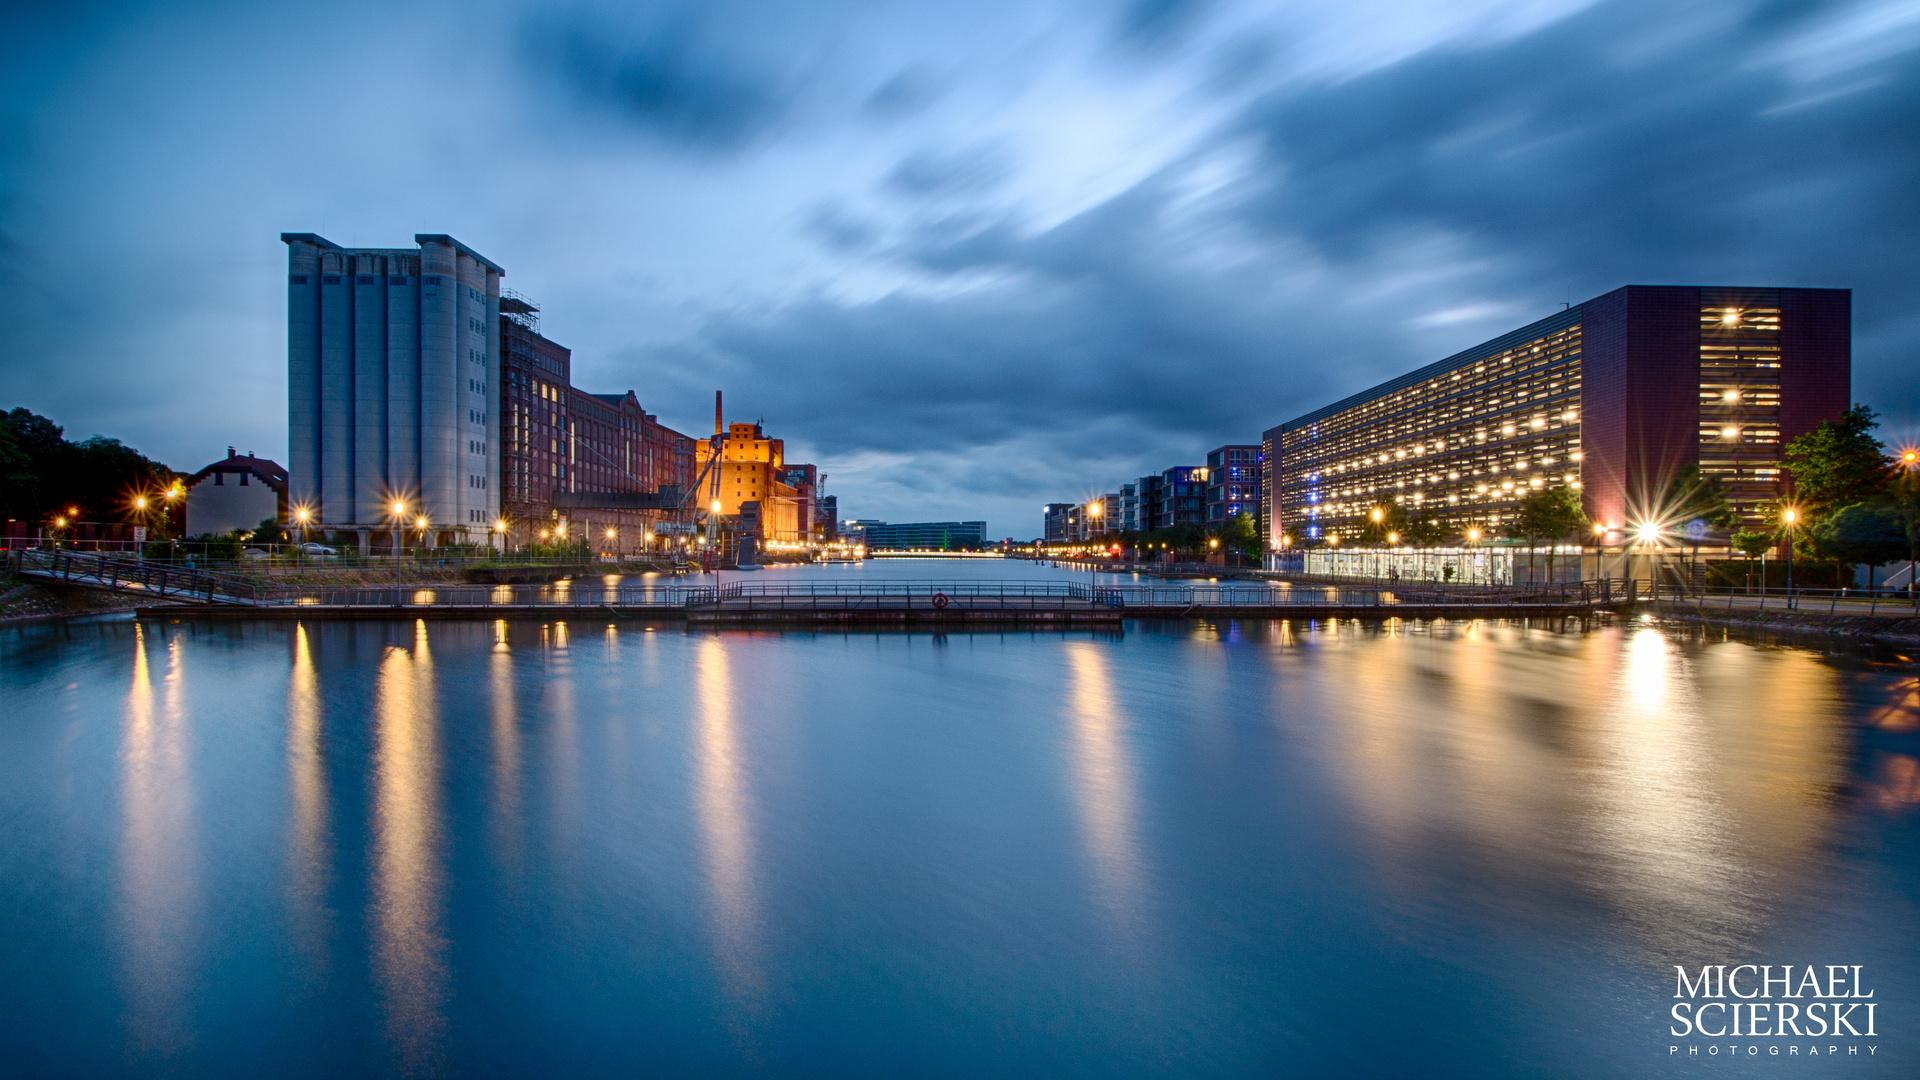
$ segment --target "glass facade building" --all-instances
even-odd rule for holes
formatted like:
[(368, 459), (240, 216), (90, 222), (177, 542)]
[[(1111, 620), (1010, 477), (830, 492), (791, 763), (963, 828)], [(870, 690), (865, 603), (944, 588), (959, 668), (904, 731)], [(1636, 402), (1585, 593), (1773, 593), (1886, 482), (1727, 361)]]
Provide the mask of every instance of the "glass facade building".
[(1768, 504), (1786, 494), (1780, 460), (1785, 442), (1846, 410), (1850, 392), (1850, 290), (1629, 285), (1263, 432), (1262, 527), (1269, 544), (1358, 541), (1373, 510), (1397, 506), (1408, 519), (1435, 518), (1454, 534), (1504, 535), (1528, 491), (1562, 484), (1579, 490), (1588, 516), (1614, 530), (1661, 517), (1661, 497), (1672, 477), (1689, 463), (1721, 481), (1744, 525), (1759, 525)]

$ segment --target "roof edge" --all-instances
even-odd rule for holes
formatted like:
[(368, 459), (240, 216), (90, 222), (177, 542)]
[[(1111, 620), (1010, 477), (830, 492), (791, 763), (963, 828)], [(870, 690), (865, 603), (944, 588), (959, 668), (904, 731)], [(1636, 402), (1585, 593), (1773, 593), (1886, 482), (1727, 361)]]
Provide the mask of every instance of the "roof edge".
[(447, 234), (415, 234), (414, 239), (417, 244), (442, 243), (452, 247), (479, 262), (502, 277), (506, 276), (506, 271), (500, 266), (458, 240)]

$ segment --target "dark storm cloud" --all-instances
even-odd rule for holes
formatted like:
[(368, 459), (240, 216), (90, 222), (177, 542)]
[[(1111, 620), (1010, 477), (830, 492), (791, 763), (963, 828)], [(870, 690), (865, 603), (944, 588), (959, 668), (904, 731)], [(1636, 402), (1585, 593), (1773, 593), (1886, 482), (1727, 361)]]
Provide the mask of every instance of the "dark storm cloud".
[(1797, 106), (1810, 93), (1760, 57), (1806, 33), (1813, 11), (1791, 18), (1777, 8), (1714, 30), (1687, 30), (1688, 9), (1636, 0), (1608, 4), (1504, 45), (1474, 49), (1441, 48), (1348, 84), (1273, 97), (1249, 112), (1244, 125), (1263, 139), (1275, 182), (1248, 216), (1273, 232), (1303, 236), (1332, 258), (1352, 258), (1409, 227), (1440, 228), (1471, 237), (1508, 262), (1515, 277), (1548, 271), (1594, 282), (1675, 270), (1845, 276), (1885, 269), (1892, 235), (1911, 235), (1918, 203), (1902, 194), (1916, 181), (1914, 132), (1920, 117), (1920, 59), (1909, 53), (1877, 68), (1878, 85)]
[(548, 68), (592, 102), (611, 109), (647, 133), (689, 147), (717, 151), (734, 150), (775, 129), (786, 116), (795, 88), (769, 68), (714, 39), (718, 32), (709, 18), (692, 7), (666, 10), (664, 16), (646, 20), (621, 20), (592, 11), (556, 10), (528, 21), (524, 42), (535, 67)]
[[(1694, 9), (1624, 0), (1500, 43), (1437, 48), (1353, 79), (1291, 88), (1257, 99), (1219, 133), (1218, 146), (1253, 140), (1254, 166), (1201, 224), (1179, 218), (1173, 177), (1160, 175), (1051, 229), (1024, 232), (1012, 218), (956, 217), (921, 226), (891, 254), (933, 276), (986, 282), (957, 295), (801, 305), (769, 317), (721, 320), (704, 332), (705, 345), (748, 369), (776, 365), (817, 375), (802, 392), (811, 440), (826, 450), (1034, 453), (1063, 466), (1053, 497), (1073, 497), (1081, 483), (1107, 487), (1233, 441), (1373, 382), (1630, 281), (1852, 286), (1856, 291), (1856, 395), (1878, 400), (1896, 424), (1911, 420), (1912, 280), (1920, 183), (1920, 58), (1909, 50), (1830, 77), (1799, 78), (1776, 57), (1832, 15), (1832, 8)], [(1256, 255), (1240, 265), (1196, 266), (1187, 256), (1217, 230), (1255, 238)], [(1424, 244), (1437, 253), (1405, 284), (1382, 288)]]

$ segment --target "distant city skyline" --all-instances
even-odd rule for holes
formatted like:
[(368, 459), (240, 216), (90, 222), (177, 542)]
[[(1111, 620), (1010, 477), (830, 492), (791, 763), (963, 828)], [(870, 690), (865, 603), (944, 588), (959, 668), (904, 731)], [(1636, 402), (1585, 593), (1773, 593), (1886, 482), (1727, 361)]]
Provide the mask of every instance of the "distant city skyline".
[(1920, 436), (1912, 264), (1920, 151), (1906, 138), (1920, 94), (1920, 12), (1895, 3), (1812, 4), (1788, 13), (1760, 3), (1602, 3), (1343, 4), (1275, 11), (1250, 3), (822, 5), (800, 10), (664, 3), (639, 14), (596, 4), (295, 10), (137, 4), (7, 13), (0, 36), (0, 265), (14, 305), (0, 366), (16, 404), (191, 471), (237, 443), (287, 461), (285, 231), (311, 230), (350, 247), (428, 231), (452, 233), (510, 269), (505, 285), (541, 302), (545, 333), (571, 348), (581, 383), (636, 395), (663, 423), (702, 432), (714, 389), (726, 390), (731, 416), (765, 418), (797, 459), (819, 463), (844, 516), (895, 521), (990, 520), (997, 535), (1039, 536), (1044, 503), (1107, 492), (1375, 384), (1620, 285), (1715, 281), (1853, 289), (1853, 396), (1881, 412), (1890, 442)]

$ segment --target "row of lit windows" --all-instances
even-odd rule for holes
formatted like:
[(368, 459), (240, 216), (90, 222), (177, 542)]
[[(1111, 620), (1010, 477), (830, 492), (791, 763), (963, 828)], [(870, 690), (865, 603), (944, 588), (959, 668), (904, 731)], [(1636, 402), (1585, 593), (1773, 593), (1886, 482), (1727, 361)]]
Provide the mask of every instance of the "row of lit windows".
[(1578, 473), (1565, 467), (1578, 462), (1579, 330), (1574, 327), (1366, 402), (1281, 436), (1279, 480), (1269, 480), (1269, 494), (1279, 498), (1281, 520), (1305, 524), (1311, 530), (1360, 522), (1372, 510), (1388, 500), (1416, 510), (1470, 512), (1477, 521), (1498, 522), (1501, 508), (1528, 490), (1551, 483), (1579, 484)]

